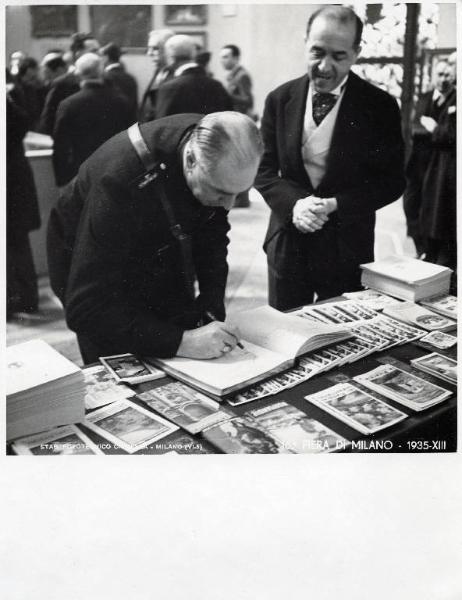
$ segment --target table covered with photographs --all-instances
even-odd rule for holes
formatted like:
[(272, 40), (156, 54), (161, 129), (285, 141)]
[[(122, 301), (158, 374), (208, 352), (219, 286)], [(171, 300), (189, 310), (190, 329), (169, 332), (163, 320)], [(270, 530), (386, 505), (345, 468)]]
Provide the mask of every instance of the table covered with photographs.
[(291, 368), (234, 395), (219, 399), (163, 374), (133, 357), (130, 370), (137, 371), (137, 361), (142, 369), (130, 385), (113, 379), (115, 373), (104, 364), (83, 369), (87, 385), (85, 422), (60, 428), (13, 443), (8, 452), (23, 454), (173, 454), (365, 452), (452, 452), (457, 450), (457, 374), (455, 333), (433, 332), (429, 334), (388, 317), (386, 309), (379, 313), (354, 300), (342, 298), (300, 309), (307, 320), (320, 316), (353, 322), (355, 338), (300, 356)]

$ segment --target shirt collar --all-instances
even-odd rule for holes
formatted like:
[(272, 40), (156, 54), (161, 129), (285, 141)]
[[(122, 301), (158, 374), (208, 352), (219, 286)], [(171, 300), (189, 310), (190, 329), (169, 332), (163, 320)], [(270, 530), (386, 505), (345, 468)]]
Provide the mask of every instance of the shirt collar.
[(104, 70), (107, 72), (108, 71), (112, 70), (121, 66), (121, 63), (117, 62), (118, 63), (112, 63), (106, 66)]
[(189, 69), (198, 67), (198, 64), (195, 62), (189, 62), (179, 66), (174, 72), (174, 77), (176, 77), (182, 74), (183, 74), (184, 71)]

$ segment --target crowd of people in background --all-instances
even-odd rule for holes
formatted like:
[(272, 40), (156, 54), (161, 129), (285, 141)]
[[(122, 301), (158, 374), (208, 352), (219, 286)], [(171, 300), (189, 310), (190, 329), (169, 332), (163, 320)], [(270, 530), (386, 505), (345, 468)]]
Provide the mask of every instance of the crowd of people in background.
[[(245, 114), (257, 122), (250, 73), (242, 66), (239, 46), (225, 44), (220, 51), (220, 62), (226, 74), (223, 84), (214, 78), (208, 67), (211, 56), (186, 35), (178, 35), (168, 29), (150, 31), (146, 51), (152, 62), (152, 74), (145, 90), (139, 96), (137, 81), (124, 66), (121, 48), (111, 41), (102, 47), (92, 34), (76, 33), (71, 36), (69, 50), (50, 48), (40, 61), (19, 51), (11, 55), (7, 73), (7, 238), (8, 314), (37, 311), (38, 302), (37, 286), (28, 233), (40, 226), (40, 217), (32, 173), (24, 154), (23, 140), (28, 130), (50, 135), (54, 142), (53, 165), (57, 187), (65, 186), (74, 178), (83, 162), (108, 139), (137, 121), (142, 123), (181, 113), (209, 113), (232, 110)], [(404, 205), (409, 235), (413, 238), (418, 256), (456, 270), (456, 84), (455, 55), (436, 65), (436, 87), (420, 98), (415, 111), (411, 153), (407, 163)], [(280, 88), (268, 97), (262, 123), (262, 131), (266, 149), (256, 186), (274, 211), (266, 244), (275, 245), (282, 221), (293, 216), (278, 213), (279, 199), (285, 178), (289, 187), (306, 185), (306, 175), (302, 163), (310, 159), (303, 152), (297, 173), (286, 171), (289, 163), (283, 159), (285, 144), (279, 145), (278, 135), (287, 136), (286, 124), (278, 111), (288, 92), (305, 97), (304, 79), (292, 91)], [(291, 236), (304, 247), (296, 256), (305, 256), (306, 227), (323, 232), (311, 239), (327, 238), (327, 246), (313, 250), (317, 257), (310, 272), (311, 284), (319, 262), (319, 286), (324, 287), (328, 249), (338, 248), (338, 240), (329, 238), (329, 216), (332, 211), (331, 223), (336, 222), (337, 204), (320, 202), (295, 209), (289, 202), (290, 211), (299, 212)], [(347, 48), (348, 68), (327, 96), (359, 94), (356, 108), (365, 99), (364, 92), (375, 98), (377, 132), (385, 122), (384, 136), (392, 134), (384, 119), (385, 112), (393, 123), (398, 112), (385, 97), (368, 88), (361, 91), (359, 79), (350, 75), (347, 91), (345, 82), (360, 50), (355, 42)], [(281, 277), (286, 295), (288, 280), (295, 280), (292, 274), (296, 261), (278, 247), (274, 264), (270, 264), (270, 297), (278, 298), (272, 304), (284, 308), (295, 300), (278, 297)], [(313, 97), (307, 96), (314, 115), (323, 111), (326, 105), (315, 106), (329, 78), (319, 75), (318, 59), (313, 58), (308, 73), (315, 84)], [(330, 280), (338, 283), (348, 270), (347, 255), (331, 259), (342, 272)], [(236, 198), (235, 206), (249, 206), (248, 191)], [(332, 180), (332, 196), (340, 193), (341, 174)], [(284, 255), (290, 261), (279, 274), (276, 264)], [(305, 136), (320, 123), (305, 120)], [(339, 166), (329, 167), (326, 159), (319, 168), (332, 174)], [(328, 131), (330, 120), (336, 121), (337, 108), (320, 129)], [(345, 21), (342, 26), (349, 35), (356, 27)], [(364, 189), (365, 198), (371, 203), (371, 192)], [(389, 161), (399, 159), (400, 154), (395, 152)], [(362, 140), (355, 152), (366, 147)], [(308, 174), (313, 182), (317, 176), (314, 172)], [(379, 173), (374, 162), (371, 172)], [(382, 110), (378, 115), (377, 107), (382, 101)], [(324, 18), (330, 27), (329, 15)], [(366, 180), (366, 173), (357, 176)], [(373, 229), (372, 219), (367, 230)]]

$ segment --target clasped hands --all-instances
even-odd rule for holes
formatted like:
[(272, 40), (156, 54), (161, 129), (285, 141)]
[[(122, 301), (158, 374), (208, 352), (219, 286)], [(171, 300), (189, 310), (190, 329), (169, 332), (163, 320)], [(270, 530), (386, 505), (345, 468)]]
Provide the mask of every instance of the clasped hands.
[(296, 229), (302, 233), (312, 233), (321, 229), (329, 219), (329, 214), (337, 209), (337, 202), (336, 198), (320, 198), (313, 195), (298, 200), (293, 208), (292, 221)]

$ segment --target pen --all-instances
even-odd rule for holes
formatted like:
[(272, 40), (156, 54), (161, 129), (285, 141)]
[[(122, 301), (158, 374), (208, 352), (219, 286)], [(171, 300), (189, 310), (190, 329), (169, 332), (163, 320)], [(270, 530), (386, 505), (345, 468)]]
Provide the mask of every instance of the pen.
[[(216, 322), (219, 320), (209, 311), (205, 311), (205, 315), (212, 321)], [(241, 349), (244, 350), (244, 348), (243, 344), (239, 341), (238, 340), (236, 345)]]

